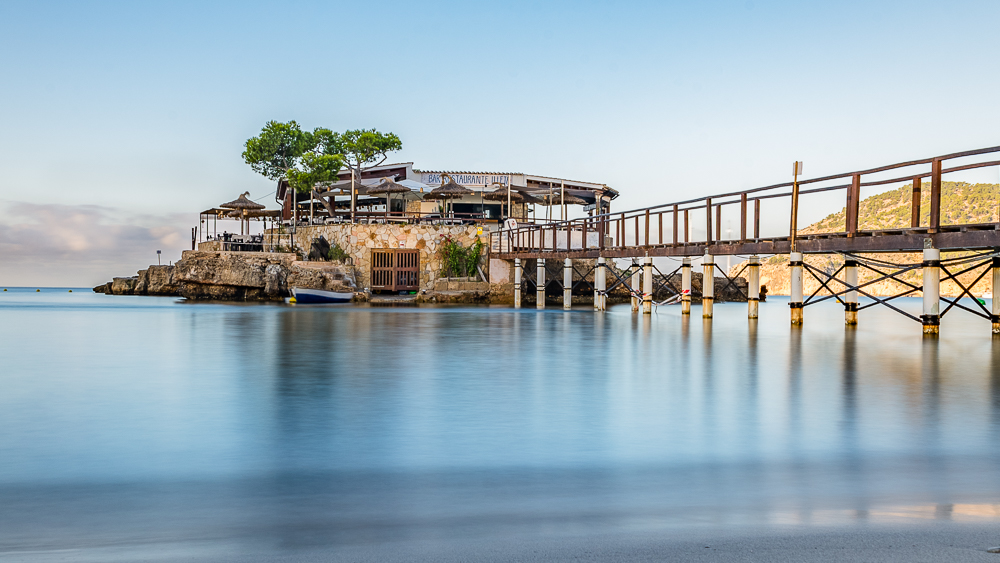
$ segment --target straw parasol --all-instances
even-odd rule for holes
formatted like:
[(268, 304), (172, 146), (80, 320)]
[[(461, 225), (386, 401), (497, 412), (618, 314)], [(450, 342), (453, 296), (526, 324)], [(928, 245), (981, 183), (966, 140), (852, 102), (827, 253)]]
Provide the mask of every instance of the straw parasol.
[(241, 235), (243, 230), (243, 220), (246, 220), (248, 211), (260, 210), (265, 208), (265, 206), (252, 201), (247, 198), (249, 192), (247, 191), (240, 195), (236, 200), (219, 205), (221, 208), (237, 210), (241, 219)]
[(450, 175), (442, 172), (442, 177), (448, 178), (448, 182), (432, 190), (424, 196), (424, 199), (436, 199), (440, 200), (457, 199), (474, 193), (473, 191), (460, 185), (454, 181)]
[(505, 187), (500, 187), (502, 188), (493, 191), (484, 193), (483, 198), (490, 201), (497, 201), (504, 202), (508, 201), (508, 191), (510, 192), (509, 195), (511, 203), (522, 203), (525, 199), (524, 195), (514, 190), (509, 190)]
[(515, 203), (530, 203), (533, 201), (525, 201), (528, 199), (535, 200), (531, 196), (527, 196), (513, 189), (512, 186), (495, 183), (500, 187), (494, 191), (483, 193), (484, 200), (498, 201), (502, 204), (506, 203), (508, 207), (506, 214), (508, 217), (511, 213), (510, 207)]
[(236, 200), (226, 203), (220, 205), (221, 208), (240, 210), (255, 210), (264, 209), (265, 206), (252, 201), (247, 198), (250, 192), (245, 192), (236, 199)]
[(410, 188), (399, 184), (388, 178), (383, 178), (380, 184), (366, 189), (368, 194), (386, 194), (386, 216), (388, 216), (390, 207), (391, 194), (396, 193), (408, 193), (412, 191)]
[(558, 193), (548, 195), (543, 195), (542, 197), (543, 205), (560, 205), (564, 204), (575, 205), (587, 205), (586, 201), (578, 197), (570, 195), (562, 196)]

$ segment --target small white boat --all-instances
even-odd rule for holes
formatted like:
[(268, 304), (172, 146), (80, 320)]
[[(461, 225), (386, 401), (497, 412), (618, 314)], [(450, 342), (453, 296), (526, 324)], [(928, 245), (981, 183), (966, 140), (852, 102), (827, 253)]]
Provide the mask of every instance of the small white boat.
[(317, 303), (344, 303), (351, 302), (353, 298), (353, 293), (349, 292), (337, 292), (315, 289), (297, 288), (293, 287), (291, 290), (294, 299), (296, 303), (304, 304)]

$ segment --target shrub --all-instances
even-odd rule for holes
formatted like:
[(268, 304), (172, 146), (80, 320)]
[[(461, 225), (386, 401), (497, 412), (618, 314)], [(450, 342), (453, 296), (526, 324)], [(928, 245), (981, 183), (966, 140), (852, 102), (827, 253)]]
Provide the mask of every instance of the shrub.
[(443, 234), (443, 240), (439, 247), (443, 262), (443, 272), (446, 277), (466, 277), (476, 272), (476, 268), (482, 256), (484, 245), (478, 238), (470, 247), (464, 247), (450, 236)]
[(338, 243), (333, 243), (329, 251), (327, 256), (329, 260), (334, 261), (346, 262), (349, 258), (349, 254), (340, 247)]

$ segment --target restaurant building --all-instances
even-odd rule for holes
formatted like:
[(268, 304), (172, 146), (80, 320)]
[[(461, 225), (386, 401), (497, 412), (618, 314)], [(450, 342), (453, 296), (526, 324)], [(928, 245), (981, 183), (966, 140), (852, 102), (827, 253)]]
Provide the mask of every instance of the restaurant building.
[[(351, 192), (351, 170), (341, 171), (339, 181), (324, 187), (325, 191), (310, 196), (298, 194), (299, 217), (301, 221), (305, 215), (322, 221), (347, 218), (408, 217), (412, 219), (440, 217), (446, 208), (451, 217), (494, 223), (508, 217), (520, 219), (557, 219), (594, 214), (598, 208), (607, 213), (618, 192), (605, 184), (515, 172), (492, 172), (427, 170), (415, 169), (412, 162), (390, 164), (369, 168), (355, 181), (356, 193), (352, 203)], [(449, 199), (446, 206), (429, 194), (447, 182), (449, 178), (472, 193)], [(276, 193), (276, 201), (282, 205), (282, 219), (292, 220), (293, 194), (286, 181), (281, 180)], [(390, 196), (366, 193), (382, 182), (384, 177), (411, 189), (410, 193)], [(497, 192), (506, 192), (508, 185), (510, 190), (522, 196), (523, 203), (512, 201), (509, 210), (503, 198), (490, 197)]]

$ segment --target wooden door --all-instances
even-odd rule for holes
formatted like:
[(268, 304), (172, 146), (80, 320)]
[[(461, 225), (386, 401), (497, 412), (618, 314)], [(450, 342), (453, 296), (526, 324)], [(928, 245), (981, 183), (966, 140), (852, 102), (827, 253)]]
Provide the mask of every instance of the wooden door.
[(419, 250), (413, 249), (373, 249), (371, 264), (371, 282), (370, 286), (372, 290), (401, 291), (419, 291)]

